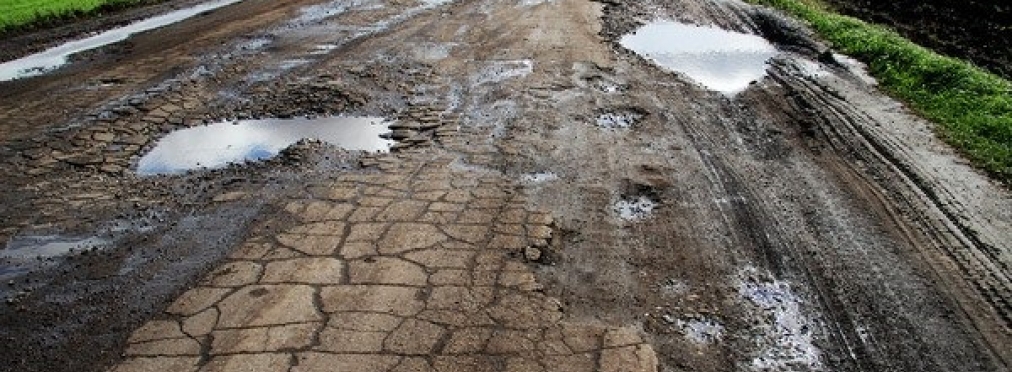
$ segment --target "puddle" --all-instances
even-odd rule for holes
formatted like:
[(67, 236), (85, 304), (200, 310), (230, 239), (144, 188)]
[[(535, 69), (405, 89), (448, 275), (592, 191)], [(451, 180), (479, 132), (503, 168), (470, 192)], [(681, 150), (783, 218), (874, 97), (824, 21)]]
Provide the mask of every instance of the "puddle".
[(272, 38), (268, 37), (256, 37), (249, 40), (239, 43), (237, 47), (241, 50), (248, 51), (255, 51), (263, 49), (272, 44), (273, 42)]
[(646, 196), (639, 196), (638, 198), (632, 199), (626, 199), (620, 200), (613, 205), (613, 209), (615, 212), (621, 219), (629, 221), (635, 221), (644, 219), (650, 217), (658, 204)]
[(44, 258), (61, 256), (73, 252), (78, 252), (107, 245), (109, 241), (98, 237), (76, 238), (54, 235), (44, 235), (40, 236), (25, 236), (12, 238), (7, 244), (5, 249), (0, 251), (0, 258), (9, 258), (22, 259), (35, 258), (39, 257)]
[(747, 88), (750, 82), (758, 80), (766, 75), (766, 62), (778, 53), (776, 48), (766, 40), (758, 36), (727, 31), (718, 28), (697, 26), (668, 21), (660, 21), (645, 25), (631, 34), (626, 35), (620, 40), (621, 45), (643, 56), (666, 69), (683, 74), (709, 89), (730, 95), (735, 94)]
[(305, 59), (288, 59), (290, 60), (285, 60), (281, 62), (278, 68), (282, 70), (289, 70), (309, 63), (312, 61)]
[(869, 74), (867, 65), (857, 60), (845, 55), (833, 53), (834, 59), (838, 61), (849, 69), (851, 73), (855, 75), (861, 81), (871, 86), (877, 86), (878, 84), (877, 80)]
[(15, 60), (0, 64), (0, 81), (5, 81), (41, 75), (60, 67), (68, 62), (68, 57), (73, 54), (121, 41), (136, 33), (161, 27), (184, 20), (204, 12), (226, 6), (242, 0), (217, 0), (139, 21), (126, 26), (113, 29), (81, 40), (71, 41), (50, 49)]
[(698, 344), (710, 344), (721, 340), (723, 336), (724, 328), (721, 324), (711, 319), (701, 318), (703, 319), (677, 320), (676, 324), (690, 340)]
[(422, 0), (419, 2), (421, 2), (424, 8), (432, 8), (437, 7), (451, 2), (454, 0)]
[(610, 112), (606, 112), (599, 114), (596, 120), (596, 124), (599, 128), (612, 130), (621, 129), (627, 129), (640, 121), (644, 115), (634, 111), (622, 110), (623, 111)]
[(521, 182), (525, 184), (539, 184), (554, 181), (560, 179), (557, 175), (552, 172), (537, 172), (533, 173), (528, 173), (521, 176)]
[(535, 6), (547, 3), (554, 3), (554, 0), (520, 0), (519, 4), (520, 6), (529, 7)]
[(339, 45), (335, 44), (321, 44), (315, 46), (313, 51), (309, 54), (316, 55), (322, 55), (330, 53), (330, 52), (339, 48)]
[(352, 8), (356, 8), (368, 5), (372, 1), (368, 0), (338, 0), (325, 3), (307, 6), (300, 9), (300, 15), (296, 18), (288, 23), (288, 27), (306, 26), (319, 23), (329, 18), (341, 15)]
[(660, 288), (663, 294), (671, 296), (682, 296), (688, 294), (690, 290), (689, 284), (682, 280), (674, 278), (669, 278), (663, 282), (660, 286)]
[(533, 66), (534, 64), (532, 60), (516, 60), (512, 61), (495, 61), (481, 70), (477, 75), (472, 78), (474, 85), (479, 85), (489, 83), (496, 83), (504, 81), (508, 79), (526, 76), (533, 72)]
[(379, 137), (388, 130), (384, 119), (379, 117), (324, 117), (313, 119), (301, 118), (230, 121), (175, 131), (160, 140), (152, 151), (139, 160), (137, 172), (142, 175), (183, 173), (188, 170), (204, 168), (219, 168), (229, 164), (268, 159), (277, 155), (280, 151), (302, 139), (318, 139), (349, 150), (376, 151), (387, 151), (393, 142)]
[(445, 59), (449, 56), (456, 44), (446, 43), (420, 43), (415, 45), (412, 49), (415, 59), (427, 61), (439, 61)]
[(760, 346), (758, 354), (752, 358), (751, 367), (758, 371), (791, 371), (800, 366), (808, 367), (802, 370), (821, 370), (820, 352), (813, 339), (812, 323), (802, 309), (802, 299), (795, 294), (788, 283), (779, 280), (763, 281), (748, 279), (739, 283), (739, 293), (746, 299), (761, 310), (767, 320), (762, 326), (761, 337), (756, 338)]

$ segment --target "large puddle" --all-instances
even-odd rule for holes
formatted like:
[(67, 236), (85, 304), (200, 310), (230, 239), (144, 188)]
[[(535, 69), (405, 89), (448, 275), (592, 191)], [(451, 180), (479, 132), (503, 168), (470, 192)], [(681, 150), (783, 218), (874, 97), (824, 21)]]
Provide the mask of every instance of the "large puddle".
[(709, 89), (730, 95), (743, 91), (752, 82), (760, 79), (766, 75), (766, 62), (777, 54), (777, 50), (771, 43), (758, 36), (733, 32), (711, 27), (704, 27), (668, 21), (650, 23), (623, 37), (620, 42), (622, 46), (643, 56), (666, 69), (683, 74)]
[(5, 81), (41, 75), (60, 67), (68, 62), (68, 57), (74, 54), (124, 40), (133, 34), (161, 27), (184, 20), (204, 12), (232, 4), (243, 0), (218, 0), (205, 3), (193, 7), (175, 11), (162, 15), (135, 22), (126, 26), (106, 31), (84, 39), (68, 42), (41, 52), (18, 59), (0, 64), (0, 81)]
[(275, 156), (287, 147), (303, 139), (317, 139), (349, 150), (376, 151), (387, 151), (393, 142), (379, 136), (388, 131), (385, 120), (379, 117), (323, 117), (313, 119), (301, 118), (230, 121), (179, 130), (171, 133), (159, 141), (153, 150), (139, 160), (137, 173), (143, 175), (183, 173), (188, 170), (204, 168), (219, 168), (228, 164), (267, 159)]

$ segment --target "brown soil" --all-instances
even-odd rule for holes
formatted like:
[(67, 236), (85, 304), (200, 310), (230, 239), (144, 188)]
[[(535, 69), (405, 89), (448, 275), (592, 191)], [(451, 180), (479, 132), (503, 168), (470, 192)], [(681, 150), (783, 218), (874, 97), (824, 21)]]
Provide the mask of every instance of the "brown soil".
[(941, 0), (905, 0), (887, 1), (865, 0), (826, 0), (826, 2), (843, 13), (869, 21), (893, 27), (903, 35), (922, 45), (947, 55), (968, 60), (1007, 79), (1012, 79), (1012, 37), (1007, 36), (1012, 32), (1012, 4), (1003, 0), (972, 0), (956, 2)]

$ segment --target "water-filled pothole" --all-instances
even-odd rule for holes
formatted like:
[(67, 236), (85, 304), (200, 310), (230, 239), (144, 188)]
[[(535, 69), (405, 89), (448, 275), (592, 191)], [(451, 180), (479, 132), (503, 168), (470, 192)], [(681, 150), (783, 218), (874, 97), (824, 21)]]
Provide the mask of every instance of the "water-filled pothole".
[(822, 365), (821, 354), (814, 332), (817, 323), (808, 316), (803, 299), (794, 292), (789, 283), (778, 280), (761, 279), (757, 269), (746, 267), (739, 275), (738, 293), (759, 310), (757, 316), (765, 321), (757, 323), (754, 341), (762, 347), (753, 357), (751, 365), (757, 370), (786, 370), (801, 367), (805, 370), (820, 370)]
[(494, 61), (488, 65), (471, 78), (474, 86), (490, 83), (499, 83), (508, 79), (527, 76), (533, 72), (534, 64), (532, 60), (526, 59), (522, 60)]
[(124, 40), (133, 34), (161, 27), (184, 20), (204, 12), (226, 6), (242, 0), (218, 0), (205, 3), (192, 7), (175, 11), (158, 16), (138, 21), (126, 26), (115, 28), (81, 40), (71, 41), (32, 55), (0, 64), (0, 81), (5, 81), (41, 75), (60, 67), (68, 62), (68, 57), (80, 52), (97, 48)]
[(318, 118), (274, 119), (231, 121), (178, 130), (161, 139), (152, 150), (139, 161), (137, 171), (140, 175), (171, 174), (202, 168), (217, 168), (233, 163), (268, 159), (277, 155), (284, 149), (300, 140), (309, 138), (316, 139), (350, 150), (374, 151), (387, 151), (394, 142), (379, 137), (387, 131), (385, 119), (378, 117), (322, 117)]
[(676, 325), (680, 327), (687, 338), (698, 344), (709, 344), (717, 342), (722, 339), (724, 331), (723, 325), (714, 320), (706, 318), (697, 318), (699, 319), (677, 320)]
[(39, 257), (43, 258), (60, 256), (79, 251), (91, 250), (111, 243), (108, 240), (97, 237), (90, 237), (78, 238), (55, 235), (44, 235), (42, 236), (23, 236), (12, 238), (7, 244), (5, 249), (0, 251), (0, 258), (34, 258)]
[(635, 221), (644, 219), (649, 217), (653, 214), (653, 210), (657, 207), (657, 202), (646, 196), (639, 196), (633, 198), (621, 199), (614, 203), (613, 209), (618, 216), (620, 218), (627, 221)]
[(546, 171), (542, 172), (536, 172), (523, 174), (521, 177), (521, 182), (525, 184), (531, 185), (540, 184), (557, 180), (560, 178), (554, 172)]
[(640, 122), (645, 115), (638, 110), (630, 109), (621, 109), (617, 110), (607, 111), (598, 114), (595, 124), (602, 129), (616, 130), (617, 129), (627, 129)]
[(766, 62), (777, 54), (777, 50), (773, 45), (759, 36), (733, 32), (711, 27), (697, 26), (669, 21), (658, 21), (642, 26), (633, 33), (623, 36), (620, 42), (622, 46), (639, 54), (666, 69), (683, 74), (709, 89), (730, 95), (743, 91), (753, 81), (759, 80), (766, 74)]

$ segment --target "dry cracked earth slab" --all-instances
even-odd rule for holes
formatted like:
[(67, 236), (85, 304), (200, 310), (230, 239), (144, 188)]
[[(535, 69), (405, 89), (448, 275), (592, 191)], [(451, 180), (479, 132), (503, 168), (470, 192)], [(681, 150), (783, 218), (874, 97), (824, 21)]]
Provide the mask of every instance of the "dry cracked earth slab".
[(169, 306), (165, 315), (144, 325), (130, 337), (123, 361), (113, 372), (167, 371), (454, 371), (477, 370), (537, 371), (656, 371), (657, 361), (652, 347), (644, 342), (636, 328), (565, 322), (559, 300), (544, 295), (527, 261), (540, 261), (553, 235), (551, 215), (529, 210), (524, 196), (499, 177), (449, 169), (453, 158), (437, 157), (424, 162), (402, 161), (384, 174), (340, 177), (331, 185), (314, 187), (310, 197), (286, 201), (280, 220), (298, 221), (293, 227), (275, 236), (251, 236), (220, 266)]

